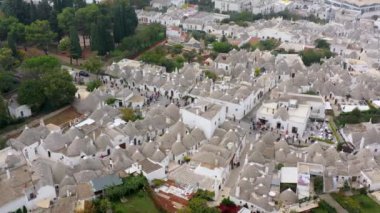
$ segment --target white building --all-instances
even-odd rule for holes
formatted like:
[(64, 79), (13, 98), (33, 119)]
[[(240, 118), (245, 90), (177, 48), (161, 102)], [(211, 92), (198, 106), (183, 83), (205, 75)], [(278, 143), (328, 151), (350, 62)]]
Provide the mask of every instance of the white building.
[(169, 0), (152, 0), (150, 3), (151, 7), (156, 8), (161, 10), (162, 9), (170, 7), (171, 3), (171, 1)]
[(270, 128), (284, 132), (286, 134), (293, 134), (297, 135), (302, 136), (306, 128), (307, 122), (310, 116), (310, 106), (306, 105), (298, 104), (297, 100), (289, 100), (289, 102), (285, 104), (279, 103), (264, 103), (259, 109), (256, 117), (258, 121), (269, 126)]
[(225, 106), (220, 105), (216, 104), (212, 104), (205, 102), (198, 102), (200, 103), (193, 104), (187, 107), (180, 110), (181, 116), (184, 123), (192, 128), (197, 127), (203, 131), (205, 135), (208, 139), (212, 137), (216, 128), (224, 122), (226, 118), (226, 111)]
[(302, 104), (309, 105), (310, 107), (310, 118), (314, 119), (323, 120), (325, 119), (325, 109), (326, 105), (324, 100), (322, 96), (316, 95), (299, 94), (295, 93), (272, 92), (271, 96), (277, 101), (281, 104), (285, 105), (288, 101), (292, 99), (297, 100), (298, 104)]
[(379, 190), (380, 188), (380, 170), (378, 169), (372, 169), (374, 170), (369, 170), (361, 171), (360, 181), (362, 184), (363, 185), (368, 188), (368, 190), (374, 191), (375, 190)]
[(155, 179), (166, 179), (167, 177), (165, 170), (165, 167), (161, 165), (158, 163), (154, 162), (148, 158), (145, 159), (139, 162), (134, 163), (131, 168), (127, 169), (127, 173), (134, 173), (134, 172), (138, 173), (142, 173), (147, 179), (150, 183)]
[(214, 7), (221, 12), (228, 12), (232, 11), (235, 12), (250, 11), (252, 7), (251, 6), (251, 1), (249, 0), (214, 0)]
[(12, 97), (9, 101), (8, 105), (8, 109), (10, 114), (12, 117), (17, 119), (20, 118), (26, 118), (31, 116), (32, 114), (31, 108), (29, 106), (25, 105), (20, 105), (17, 101), (15, 97)]

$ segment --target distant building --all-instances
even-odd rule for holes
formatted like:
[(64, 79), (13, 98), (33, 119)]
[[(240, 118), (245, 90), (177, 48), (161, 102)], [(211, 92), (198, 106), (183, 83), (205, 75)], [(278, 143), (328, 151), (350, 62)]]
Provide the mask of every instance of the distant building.
[(331, 5), (335, 7), (342, 8), (349, 10), (359, 11), (362, 13), (378, 11), (380, 11), (380, 2), (377, 0), (325, 0), (325, 3)]

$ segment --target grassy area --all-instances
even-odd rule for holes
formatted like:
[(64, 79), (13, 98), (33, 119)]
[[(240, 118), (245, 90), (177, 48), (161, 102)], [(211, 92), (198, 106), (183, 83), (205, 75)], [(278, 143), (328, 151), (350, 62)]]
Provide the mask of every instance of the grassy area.
[(346, 124), (355, 124), (359, 123), (372, 121), (372, 123), (379, 123), (380, 121), (380, 109), (371, 108), (370, 110), (364, 111), (360, 111), (357, 109), (352, 110), (354, 111), (349, 112), (345, 112), (341, 113), (338, 117), (335, 118), (335, 123), (339, 126), (343, 126)]
[(126, 202), (124, 203), (119, 202), (114, 204), (114, 212), (125, 213), (148, 213), (146, 212), (153, 213), (160, 213), (160, 211), (158, 210), (146, 191), (141, 190), (141, 191), (134, 195), (135, 196), (128, 197)]
[(311, 212), (314, 213), (336, 213), (337, 211), (331, 206), (326, 202), (322, 200), (319, 203), (319, 204), (318, 208), (312, 209)]
[(332, 197), (344, 208), (350, 213), (375, 213), (379, 212), (380, 206), (380, 205), (376, 203), (376, 202), (366, 195), (362, 194), (358, 194), (351, 196), (344, 196), (343, 194), (337, 193), (331, 193)]

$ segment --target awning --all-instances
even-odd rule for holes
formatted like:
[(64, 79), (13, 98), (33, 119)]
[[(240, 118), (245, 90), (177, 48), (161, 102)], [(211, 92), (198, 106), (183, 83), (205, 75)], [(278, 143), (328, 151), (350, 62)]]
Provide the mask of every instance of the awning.
[(46, 208), (46, 209), (50, 207), (50, 199), (44, 199), (39, 201), (35, 204), (39, 207), (42, 208)]

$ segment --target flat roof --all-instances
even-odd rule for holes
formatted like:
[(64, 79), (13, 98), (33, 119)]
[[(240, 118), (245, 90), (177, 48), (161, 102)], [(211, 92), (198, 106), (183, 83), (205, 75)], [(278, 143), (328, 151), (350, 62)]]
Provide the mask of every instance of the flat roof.
[(281, 183), (297, 183), (298, 175), (298, 168), (296, 167), (282, 167), (281, 170)]
[(372, 182), (372, 184), (377, 183), (379, 183), (380, 181), (380, 170), (378, 169), (373, 169), (375, 170), (366, 171), (362, 171)]
[(122, 183), (122, 179), (115, 175), (106, 175), (108, 176), (104, 176), (96, 178), (92, 180), (91, 181), (91, 182), (93, 189), (94, 192), (100, 191), (112, 186), (121, 185)]

